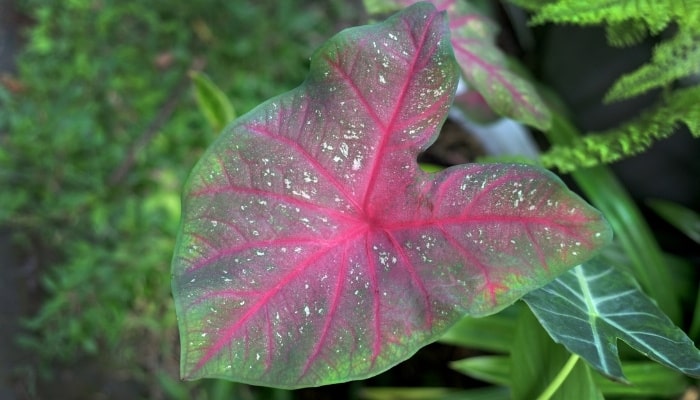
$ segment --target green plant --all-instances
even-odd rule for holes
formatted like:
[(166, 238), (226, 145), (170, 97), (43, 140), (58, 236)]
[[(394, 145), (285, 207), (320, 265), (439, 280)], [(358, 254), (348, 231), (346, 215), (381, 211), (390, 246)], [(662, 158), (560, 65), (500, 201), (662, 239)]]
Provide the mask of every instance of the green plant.
[[(435, 175), (435, 192), (428, 190), (427, 178), (406, 160), (426, 146), (425, 129), (444, 117), (444, 100), (451, 101), (453, 66), (443, 56), (446, 37), (420, 25), (434, 18), (426, 5), (415, 7), (379, 26), (344, 32), (316, 53), (310, 77), (299, 89), (271, 100), (235, 122), (204, 156), (190, 178), (178, 247), (173, 260), (174, 286), (183, 343), (182, 374), (186, 377), (210, 376), (288, 388), (337, 382), (377, 374), (443, 333), (456, 320), (453, 311), (480, 316), (497, 312), (522, 295), (532, 311), (517, 305), (509, 312), (480, 319), (466, 318), (442, 338), (507, 354), (455, 363), (458, 370), (510, 389), (512, 398), (601, 398), (605, 395), (674, 395), (684, 390), (686, 376), (700, 377), (700, 354), (686, 334), (673, 323), (680, 320), (680, 295), (669, 293), (674, 277), (659, 266), (666, 260), (629, 197), (605, 167), (574, 171), (573, 178), (610, 220), (626, 255), (616, 258), (611, 248), (588, 262), (605, 235), (598, 220), (571, 199), (564, 199), (528, 166), (457, 167)], [(487, 25), (476, 9), (449, 1), (434, 1), (449, 14), (452, 44), (464, 53), (460, 64), (468, 77), (471, 61), (482, 66), (488, 83), (478, 88), (491, 107), (516, 117), (530, 106), (531, 94), (516, 101), (502, 96), (503, 86), (522, 96), (523, 85), (507, 85), (514, 76), (504, 73), (500, 55), (480, 54), (466, 44)], [(556, 218), (541, 217), (536, 228), (522, 221), (528, 240), (521, 242), (514, 226), (495, 228), (503, 236), (489, 234), (492, 225), (533, 216), (517, 207), (525, 203), (530, 211), (561, 201), (593, 225), (573, 226), (567, 233), (580, 238), (574, 246), (564, 238), (547, 236), (553, 221), (568, 221), (555, 210), (549, 210)], [(563, 146), (577, 141), (578, 133), (562, 115), (553, 111), (549, 122), (531, 114), (528, 122), (545, 128), (552, 144)], [(555, 266), (569, 270), (541, 289), (533, 290), (551, 278), (531, 276), (533, 260), (547, 270), (556, 252), (545, 244), (562, 242), (562, 254), (578, 256)], [(558, 199), (534, 196), (539, 187), (529, 186), (531, 198), (513, 197), (492, 182), (518, 187), (520, 175), (547, 186), (543, 192)], [(672, 369), (668, 372), (649, 362), (634, 362), (635, 353), (625, 349), (622, 363), (616, 345), (618, 339)], [(617, 386), (595, 377), (595, 371), (620, 382), (636, 381), (649, 370), (662, 379), (649, 380), (642, 388)], [(497, 270), (511, 257), (519, 259), (523, 265), (515, 284)], [(395, 65), (389, 78), (381, 68), (403, 60), (399, 54), (415, 56), (407, 72)], [(444, 197), (466, 210), (466, 214), (443, 215)], [(342, 131), (367, 143), (343, 150)], [(508, 331), (496, 340), (488, 337), (494, 320)], [(467, 244), (476, 225), (484, 249)], [(358, 300), (349, 295), (356, 280), (366, 283)], [(386, 307), (401, 313), (405, 325), (397, 328)], [(448, 183), (462, 183), (463, 199), (452, 193)], [(421, 102), (419, 90), (436, 97), (431, 105)], [(371, 388), (364, 395), (375, 398), (391, 395)], [(435, 398), (463, 395), (436, 389)], [(331, 278), (329, 285), (311, 281), (318, 275)], [(465, 284), (461, 295), (451, 290), (465, 280), (476, 283)], [(661, 310), (639, 287), (637, 279), (661, 306)], [(357, 316), (368, 311), (372, 326)], [(503, 396), (505, 392), (496, 388), (488, 396)], [(387, 1), (394, 8), (411, 2)], [(464, 326), (483, 330), (477, 336)], [(518, 253), (505, 242), (527, 251)], [(678, 118), (697, 123), (694, 116)], [(421, 328), (418, 316), (428, 318)], [(307, 125), (324, 127), (307, 131)], [(481, 173), (488, 170), (494, 182)], [(384, 304), (382, 294), (393, 300)], [(493, 41), (492, 32), (482, 36)], [(488, 197), (490, 206), (479, 203)]]
[[(150, 399), (163, 394), (154, 375), (173, 372), (177, 338), (169, 285), (165, 279), (179, 218), (179, 191), (190, 166), (216, 133), (198, 111), (188, 73), (206, 70), (230, 94), (237, 109), (247, 110), (264, 98), (290, 87), (305, 72), (308, 49), (316, 46), (318, 33), (335, 29), (331, 24), (345, 9), (340, 2), (306, 5), (301, 12), (291, 12), (293, 2), (269, 4), (237, 4), (208, 1), (174, 5), (168, 2), (108, 1), (81, 0), (65, 2), (24, 1), (23, 10), (34, 22), (26, 31), (27, 43), (18, 60), (17, 82), (22, 84), (15, 92), (0, 85), (0, 186), (13, 189), (0, 191), (0, 226), (13, 232), (16, 248), (38, 267), (28, 280), (37, 280), (40, 287), (31, 303), (36, 312), (23, 320), (24, 332), (17, 340), (37, 356), (33, 368), (41, 378), (53, 375), (54, 362), (70, 364), (97, 357), (115, 380), (128, 379), (144, 385)], [(201, 384), (184, 387), (190, 396), (204, 396)], [(255, 59), (280, 57), (261, 66)], [(270, 41), (263, 50), (255, 42)], [(265, 79), (248, 79), (255, 72)], [(269, 35), (273, 26), (279, 37)]]

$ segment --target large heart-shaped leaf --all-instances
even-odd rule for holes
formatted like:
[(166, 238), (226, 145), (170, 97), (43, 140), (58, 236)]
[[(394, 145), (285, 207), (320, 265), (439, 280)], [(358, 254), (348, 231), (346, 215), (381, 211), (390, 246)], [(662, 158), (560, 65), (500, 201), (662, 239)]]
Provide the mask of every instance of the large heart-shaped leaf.
[[(506, 55), (496, 44), (496, 38), (499, 28), (492, 20), (467, 1), (453, 0), (429, 0), (439, 10), (444, 10), (448, 13), (452, 44), (465, 81), (469, 84), (470, 89), (475, 89), (494, 111), (500, 114), (544, 130), (550, 129), (551, 121), (550, 111), (532, 84), (512, 71), (509, 67)], [(365, 6), (371, 14), (413, 5), (417, 0), (364, 0)]]
[(700, 378), (700, 352), (687, 335), (670, 320), (640, 289), (631, 276), (597, 260), (591, 260), (564, 274), (543, 288), (528, 294), (524, 299), (552, 338), (583, 358), (593, 367), (608, 377), (620, 381), (625, 381), (617, 349), (618, 338), (655, 361), (690, 376)]
[(209, 149), (191, 173), (184, 195), (183, 218), (173, 262), (173, 288), (182, 341), (181, 373), (184, 378), (221, 377), (249, 383), (290, 388), (340, 382), (376, 374), (411, 356), (418, 348), (436, 339), (464, 314), (483, 315), (496, 312), (584, 259), (608, 241), (612, 233), (600, 214), (571, 192), (551, 172), (525, 165), (464, 165), (431, 175), (419, 169), (416, 155), (434, 141), (451, 103), (457, 79), (457, 67), (452, 54), (445, 17), (426, 2), (414, 6), (380, 24), (346, 30), (327, 42), (312, 58), (310, 75), (301, 87), (269, 101), (236, 120)]

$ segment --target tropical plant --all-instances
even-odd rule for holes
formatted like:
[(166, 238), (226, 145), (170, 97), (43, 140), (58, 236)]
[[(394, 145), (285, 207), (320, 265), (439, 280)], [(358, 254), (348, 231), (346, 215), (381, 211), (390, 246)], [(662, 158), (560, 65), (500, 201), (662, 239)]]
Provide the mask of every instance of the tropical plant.
[[(644, 294), (635, 280), (640, 278), (645, 289), (672, 278), (648, 265), (648, 260), (662, 258), (654, 245), (633, 257), (631, 251), (653, 241), (635, 214), (627, 227), (601, 195), (590, 194), (591, 184), (611, 179), (612, 198), (626, 210), (636, 210), (604, 169), (575, 172), (574, 178), (610, 220), (635, 274), (625, 272), (626, 262), (615, 261), (611, 245), (595, 257), (610, 240), (610, 230), (600, 214), (567, 189), (556, 176), (539, 167), (513, 164), (474, 164), (458, 166), (433, 174), (422, 172), (415, 159), (430, 145), (454, 98), (459, 69), (493, 109), (548, 131), (553, 144), (575, 142), (576, 132), (564, 118), (548, 109), (531, 86), (509, 71), (493, 44), (493, 26), (476, 9), (453, 1), (435, 1), (442, 14), (426, 3), (412, 6), (380, 24), (346, 30), (326, 43), (312, 58), (310, 75), (299, 88), (270, 100), (229, 125), (194, 168), (185, 191), (183, 218), (173, 262), (173, 287), (181, 332), (183, 378), (214, 377), (288, 389), (370, 377), (411, 356), (418, 348), (440, 338), (468, 345), (471, 331), (500, 318), (504, 326), (517, 327), (513, 341), (489, 341), (502, 355), (454, 364), (456, 369), (509, 388), (514, 398), (553, 397), (599, 398), (604, 394), (633, 393), (595, 378), (591, 368), (621, 383), (653, 363), (623, 372), (616, 345), (617, 338), (671, 369), (671, 381), (682, 389), (683, 376), (700, 377), (700, 354), (686, 334), (673, 324), (679, 317), (677, 299), (660, 295), (661, 310)], [(534, 362), (535, 351), (552, 354), (548, 363)], [(499, 312), (522, 297), (536, 316), (518, 305)], [(488, 343), (483, 335), (470, 344)], [(403, 6), (405, 2), (382, 2), (389, 6)], [(379, 391), (367, 391), (367, 396), (382, 397)]]

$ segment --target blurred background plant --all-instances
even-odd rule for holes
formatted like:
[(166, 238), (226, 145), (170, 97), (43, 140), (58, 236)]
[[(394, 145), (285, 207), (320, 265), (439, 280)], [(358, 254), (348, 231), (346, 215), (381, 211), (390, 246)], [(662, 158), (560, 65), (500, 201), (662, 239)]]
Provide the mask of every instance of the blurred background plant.
[[(11, 341), (32, 353), (13, 369), (11, 383), (27, 398), (44, 398), (52, 382), (66, 394), (55, 398), (95, 398), (99, 393), (111, 397), (107, 382), (96, 372), (67, 377), (72, 365), (93, 366), (135, 391), (133, 397), (160, 398), (175, 396), (177, 384), (166, 380), (178, 376), (177, 334), (170, 292), (170, 262), (179, 216), (179, 198), (183, 181), (200, 153), (216, 135), (196, 106), (188, 70), (205, 70), (224, 90), (238, 111), (244, 112), (268, 98), (295, 87), (306, 75), (309, 54), (325, 39), (343, 27), (358, 24), (358, 8), (341, 1), (228, 2), (211, 0), (178, 3), (104, 0), (28, 1), (15, 4), (15, 15), (25, 19), (24, 45), (15, 62), (16, 74), (4, 71), (0, 94), (0, 222), (15, 256), (30, 271), (20, 277), (26, 290), (21, 334)], [(189, 384), (184, 398), (200, 396), (207, 391)], [(8, 276), (11, 265), (7, 256), (2, 277)]]
[[(0, 0), (0, 145), (0, 334), (10, 334), (10, 346), (0, 347), (0, 398), (71, 398), (227, 399), (460, 398), (451, 388), (476, 387), (494, 383), (479, 398), (509, 397), (502, 380), (505, 361), (472, 356), (499, 353), (505, 349), (485, 342), (512, 343), (514, 326), (529, 326), (510, 312), (456, 326), (455, 334), (418, 352), (414, 358), (371, 380), (291, 393), (219, 381), (179, 382), (179, 346), (170, 288), (170, 262), (179, 216), (179, 198), (183, 182), (198, 157), (219, 132), (210, 126), (217, 116), (203, 114), (192, 88), (209, 91), (210, 100), (223, 97), (208, 85), (214, 82), (239, 116), (265, 100), (298, 85), (306, 75), (309, 55), (339, 29), (368, 22), (360, 1), (323, 0), (153, 2), (103, 0), (25, 1)], [(604, 105), (604, 93), (618, 77), (648, 61), (657, 38), (649, 38), (627, 49), (608, 47), (605, 29), (558, 26), (527, 27), (527, 13), (505, 2), (477, 1), (503, 26), (498, 45), (525, 64), (537, 80), (556, 92), (570, 112), (572, 123), (581, 131), (601, 131), (633, 117), (655, 100), (655, 95)], [(684, 265), (674, 269), (674, 286), (658, 289), (682, 303), (683, 327), (696, 341), (700, 336), (700, 298), (697, 293), (698, 246), (650, 210), (679, 214), (676, 204), (697, 211), (700, 202), (698, 142), (683, 134), (658, 142), (643, 154), (615, 164), (611, 168), (644, 214), (667, 257)], [(444, 131), (431, 160), (443, 161), (458, 153), (461, 160), (469, 148), (482, 146), (464, 134)], [(620, 202), (612, 185), (582, 184), (597, 176), (582, 168), (578, 185), (608, 201), (629, 220), (627, 203)], [(660, 387), (653, 395), (667, 397), (679, 396), (688, 382), (673, 379), (649, 380), (650, 372), (640, 367), (638, 376)], [(8, 66), (6, 41), (12, 36), (23, 40), (13, 66)], [(8, 36), (7, 19), (13, 19), (15, 31)], [(216, 115), (230, 115), (234, 110), (223, 108)], [(556, 132), (572, 131), (565, 123)], [(469, 357), (468, 362), (448, 363)]]

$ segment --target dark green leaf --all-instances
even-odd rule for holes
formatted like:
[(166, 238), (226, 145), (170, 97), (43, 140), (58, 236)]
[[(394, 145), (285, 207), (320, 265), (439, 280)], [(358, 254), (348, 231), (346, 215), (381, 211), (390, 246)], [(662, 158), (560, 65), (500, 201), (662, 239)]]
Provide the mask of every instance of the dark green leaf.
[(525, 300), (552, 338), (583, 358), (594, 368), (610, 378), (622, 381), (626, 380), (621, 367), (616, 343), (618, 338), (652, 359), (690, 376), (700, 377), (700, 353), (689, 338), (641, 291), (632, 277), (598, 261), (592, 260), (567, 272), (548, 285), (525, 296)]
[(647, 201), (647, 204), (663, 218), (696, 242), (700, 243), (700, 214), (676, 203), (664, 200), (654, 199)]
[(612, 381), (600, 375), (595, 376), (595, 383), (606, 396), (635, 396), (635, 398), (643, 396), (655, 396), (667, 398), (674, 397), (678, 397), (683, 391), (687, 385), (685, 377), (681, 374), (656, 363), (646, 362), (625, 362), (623, 369), (625, 374), (631, 383), (630, 385)]
[(507, 389), (499, 387), (491, 387), (467, 390), (457, 390), (450, 388), (411, 388), (389, 387), (369, 387), (361, 389), (359, 398), (367, 400), (510, 400), (510, 395)]
[[(518, 321), (517, 330), (511, 352), (511, 387), (514, 400), (529, 400), (537, 398), (547, 390), (553, 389), (552, 382), (559, 378), (566, 365), (571, 359), (571, 354), (563, 347), (553, 342), (542, 328), (535, 317), (529, 312), (522, 312)], [(602, 395), (595, 385), (589, 368), (579, 360), (560, 385), (553, 385), (556, 389), (550, 399), (570, 400), (575, 399), (602, 399)]]
[(509, 356), (478, 356), (460, 360), (450, 363), (451, 368), (473, 378), (481, 380), (492, 384), (506, 386), (510, 385), (511, 379), (511, 362)]
[(497, 352), (505, 353), (509, 352), (513, 340), (515, 323), (517, 319), (517, 312), (516, 307), (510, 307), (496, 314), (482, 318), (464, 317), (441, 337), (440, 342), (453, 345)]

